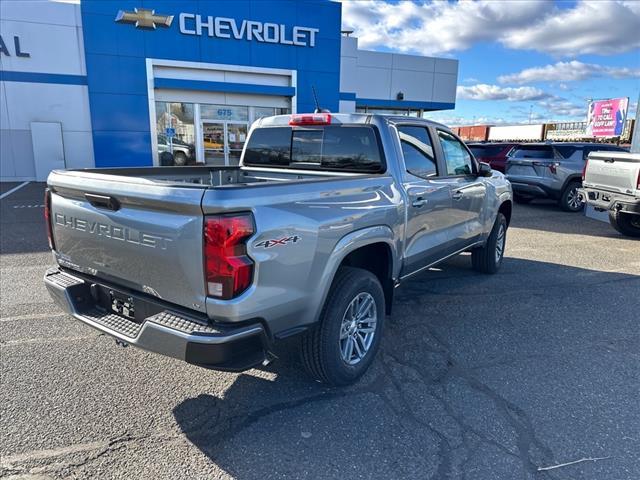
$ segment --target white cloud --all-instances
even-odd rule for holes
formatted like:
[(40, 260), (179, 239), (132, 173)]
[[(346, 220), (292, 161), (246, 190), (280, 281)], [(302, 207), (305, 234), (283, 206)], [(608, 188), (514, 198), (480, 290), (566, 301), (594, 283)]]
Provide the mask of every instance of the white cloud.
[(512, 0), (498, 1), (483, 0), (473, 1), (417, 3), (409, 1), (390, 3), (378, 0), (343, 1), (343, 27), (354, 30), (362, 48), (384, 48), (402, 52), (415, 52), (425, 55), (444, 54), (467, 49), (476, 43), (498, 41), (508, 48), (543, 51), (555, 55), (572, 57), (584, 53), (613, 54), (640, 48), (640, 2), (604, 1), (581, 1), (570, 8), (560, 9), (545, 0), (516, 1)]
[(560, 82), (584, 80), (595, 77), (602, 77), (625, 78), (640, 77), (640, 69), (636, 69), (625, 67), (614, 67), (595, 64), (584, 63), (576, 60), (565, 62), (559, 62), (539, 67), (528, 68), (514, 74), (498, 76), (499, 83), (506, 83), (521, 84), (544, 81), (558, 81)]
[(457, 86), (457, 99), (485, 100), (529, 101), (546, 99), (551, 97), (551, 95), (538, 88), (528, 86), (516, 87), (503, 87), (496, 85), (480, 84), (469, 86)]
[(587, 111), (587, 104), (580, 105), (562, 98), (558, 97), (542, 101), (537, 105), (540, 107), (547, 113), (547, 118), (552, 119), (558, 117), (569, 117), (578, 120), (582, 120), (586, 117)]
[(560, 56), (574, 56), (582, 54), (599, 54), (609, 55), (640, 48), (640, 6), (638, 2), (590, 1), (580, 1), (574, 8), (554, 11), (554, 14), (545, 16), (540, 22), (534, 22), (525, 28), (509, 31), (502, 40), (506, 46), (516, 49), (534, 49)]

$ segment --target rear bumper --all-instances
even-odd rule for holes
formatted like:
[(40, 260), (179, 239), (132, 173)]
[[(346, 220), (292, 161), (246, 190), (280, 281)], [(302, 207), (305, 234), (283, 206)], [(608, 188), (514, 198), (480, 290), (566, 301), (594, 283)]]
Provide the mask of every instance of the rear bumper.
[(633, 196), (609, 192), (601, 190), (584, 187), (578, 190), (580, 194), (587, 204), (600, 211), (617, 211), (635, 214), (640, 214), (640, 199)]
[(242, 371), (256, 366), (268, 359), (269, 341), (263, 326), (258, 322), (241, 326), (228, 327), (223, 325), (213, 325), (205, 320), (181, 312), (170, 310), (145, 298), (132, 295), (134, 301), (144, 305), (145, 310), (158, 312), (139, 320), (132, 320), (124, 316), (113, 313), (99, 304), (96, 291), (100, 288), (111, 288), (107, 285), (92, 283), (69, 272), (54, 268), (47, 271), (44, 278), (45, 285), (55, 302), (64, 310), (80, 321), (123, 342), (146, 350), (182, 360), (202, 367), (230, 371)]
[(557, 199), (559, 196), (559, 192), (541, 183), (533, 182), (507, 176), (507, 178), (510, 182), (514, 193), (522, 196), (540, 198), (548, 198)]

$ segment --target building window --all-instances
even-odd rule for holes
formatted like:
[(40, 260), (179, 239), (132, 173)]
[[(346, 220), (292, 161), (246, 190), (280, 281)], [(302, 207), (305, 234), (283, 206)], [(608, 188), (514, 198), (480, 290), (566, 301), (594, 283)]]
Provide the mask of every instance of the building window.
[(157, 154), (157, 163), (164, 166), (193, 164), (196, 160), (195, 153), (194, 104), (177, 102), (156, 102), (156, 108)]

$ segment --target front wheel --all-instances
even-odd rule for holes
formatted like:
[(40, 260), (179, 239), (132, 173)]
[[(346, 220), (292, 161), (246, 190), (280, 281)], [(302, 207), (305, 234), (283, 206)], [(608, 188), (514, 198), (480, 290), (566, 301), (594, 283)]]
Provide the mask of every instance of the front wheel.
[(578, 212), (582, 210), (584, 206), (584, 203), (580, 197), (578, 190), (581, 186), (581, 182), (570, 182), (566, 187), (562, 193), (559, 202), (561, 208), (566, 211), (571, 212)]
[(330, 385), (341, 386), (352, 384), (360, 378), (370, 366), (378, 350), (382, 334), (385, 312), (385, 300), (381, 285), (377, 277), (368, 271), (359, 268), (341, 267), (337, 273), (325, 302), (318, 325), (303, 335), (301, 346), (302, 361), (309, 373), (319, 381)]
[(609, 211), (609, 221), (613, 228), (623, 235), (636, 238), (640, 237), (640, 215), (625, 213), (626, 212)]
[(498, 213), (495, 223), (485, 245), (482, 247), (472, 250), (472, 264), (474, 269), (483, 273), (494, 274), (499, 270), (503, 260), (506, 243), (507, 222), (505, 217), (502, 213)]

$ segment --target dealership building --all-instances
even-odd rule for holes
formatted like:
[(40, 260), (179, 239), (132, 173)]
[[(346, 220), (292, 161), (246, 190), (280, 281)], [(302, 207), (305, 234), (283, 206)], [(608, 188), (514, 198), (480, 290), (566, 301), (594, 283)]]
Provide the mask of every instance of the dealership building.
[(458, 60), (359, 50), (357, 37), (341, 30), (341, 3), (326, 0), (286, 1), (239, 0), (235, 1), (97, 0), (32, 2), (4, 0), (0, 1), (0, 128), (0, 181), (44, 180), (53, 168), (77, 168), (197, 164), (236, 165), (251, 122), (265, 115), (314, 111), (316, 97), (321, 107), (334, 112), (372, 112), (420, 115), (425, 111), (455, 108)]

